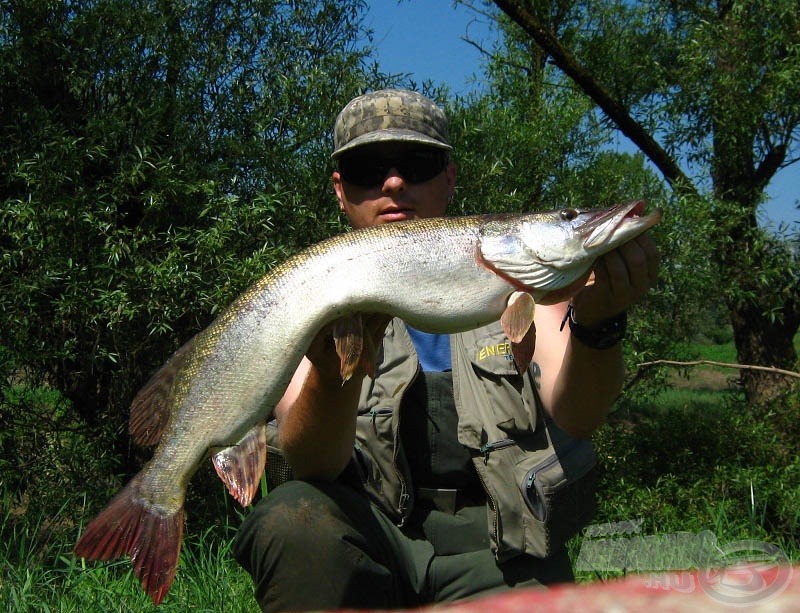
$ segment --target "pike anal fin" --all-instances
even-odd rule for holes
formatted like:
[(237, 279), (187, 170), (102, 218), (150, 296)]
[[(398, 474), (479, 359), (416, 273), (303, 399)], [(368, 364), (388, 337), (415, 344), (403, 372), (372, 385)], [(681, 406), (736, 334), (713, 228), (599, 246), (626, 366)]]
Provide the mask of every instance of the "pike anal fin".
[(137, 478), (133, 479), (85, 529), (74, 550), (77, 556), (91, 560), (114, 560), (128, 554), (131, 558), (134, 573), (155, 605), (159, 604), (169, 591), (177, 570), (184, 520), (183, 507), (171, 514), (163, 514), (139, 496)]
[(233, 498), (237, 500), (243, 507), (249, 506), (258, 491), (261, 476), (265, 469), (267, 457), (266, 427), (265, 423), (259, 423), (248, 431), (242, 439), (235, 445), (220, 450), (212, 454), (212, 462), (216, 472)]
[(517, 369), (520, 373), (524, 372), (530, 364), (535, 350), (536, 333), (534, 324), (535, 302), (530, 293), (517, 291), (512, 293), (500, 320), (504, 332), (511, 342), (512, 353)]

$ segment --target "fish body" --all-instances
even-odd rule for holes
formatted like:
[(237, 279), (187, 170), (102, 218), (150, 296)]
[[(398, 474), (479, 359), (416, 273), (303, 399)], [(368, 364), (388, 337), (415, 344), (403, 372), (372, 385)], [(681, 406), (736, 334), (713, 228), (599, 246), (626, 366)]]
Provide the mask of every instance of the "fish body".
[[(145, 386), (132, 405), (131, 426), (135, 441), (158, 444), (152, 459), (87, 527), (76, 546), (76, 554), (91, 559), (112, 559), (130, 554), (137, 576), (156, 605), (167, 594), (177, 567), (183, 523), (183, 505), (188, 482), (210, 450), (227, 448), (232, 452), (215, 455), (215, 467), (236, 498), (246, 506), (255, 494), (265, 458), (263, 429), (315, 335), (328, 323), (362, 313), (384, 313), (401, 318), (413, 327), (427, 332), (452, 333), (476, 328), (504, 317), (513, 322), (506, 311), (523, 312), (519, 341), (526, 336), (534, 304), (584, 278), (597, 257), (636, 236), (660, 220), (660, 210), (644, 216), (642, 203), (632, 203), (601, 211), (557, 211), (531, 214), (440, 218), (393, 223), (349, 232), (316, 244), (279, 265), (240, 296), (215, 321), (186, 344)], [(526, 296), (530, 310), (511, 306), (523, 303), (515, 297)]]

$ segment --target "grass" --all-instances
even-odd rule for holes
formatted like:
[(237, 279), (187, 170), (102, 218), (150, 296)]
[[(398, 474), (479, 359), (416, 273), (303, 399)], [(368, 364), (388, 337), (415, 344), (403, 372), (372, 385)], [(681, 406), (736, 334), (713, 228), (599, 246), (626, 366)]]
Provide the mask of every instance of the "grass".
[[(775, 545), (796, 565), (800, 560), (800, 465), (795, 453), (800, 431), (796, 417), (800, 404), (800, 389), (767, 407), (749, 408), (733, 382), (735, 372), (725, 368), (702, 366), (690, 371), (688, 378), (676, 374), (671, 388), (650, 400), (634, 402), (614, 415), (595, 437), (603, 469), (599, 493), (599, 510), (595, 523), (626, 528), (632, 520), (642, 522), (637, 535), (663, 539), (683, 534), (699, 542), (697, 535), (712, 536), (720, 547), (743, 539)], [(570, 544), (572, 556), (579, 556), (582, 547), (600, 563), (596, 570), (577, 573), (580, 582), (617, 577), (634, 570), (636, 565), (604, 564), (598, 547), (611, 551), (612, 543), (596, 543), (596, 529), (575, 538)], [(735, 363), (735, 349), (732, 344), (696, 346), (701, 359)], [(669, 570), (674, 549), (663, 547), (663, 568)], [(615, 538), (623, 541), (633, 535), (619, 532)], [(651, 552), (657, 561), (658, 548)]]
[(189, 535), (184, 542), (178, 573), (172, 588), (164, 602), (157, 609), (142, 590), (127, 560), (104, 563), (87, 563), (75, 557), (71, 550), (75, 535), (62, 534), (58, 542), (42, 547), (38, 533), (40, 522), (30, 528), (5, 526), (5, 536), (0, 554), (0, 563), (5, 569), (0, 580), (0, 600), (9, 612), (60, 612), (115, 611), (122, 612), (161, 611), (183, 613), (188, 610), (200, 612), (258, 611), (249, 576), (233, 561), (230, 551), (233, 527), (210, 529), (199, 535)]
[[(686, 563), (684, 552), (664, 545), (673, 534), (712, 535), (719, 545), (747, 539), (775, 544), (796, 564), (800, 561), (800, 461), (795, 457), (800, 428), (796, 417), (800, 402), (800, 390), (784, 402), (756, 410), (746, 406), (736, 387), (729, 386), (730, 370), (714, 374), (713, 367), (698, 367), (687, 380), (650, 400), (635, 402), (614, 414), (595, 438), (602, 469), (598, 511), (594, 524), (638, 525), (638, 535), (662, 539), (662, 545), (646, 552), (665, 568)], [(229, 549), (238, 523), (234, 513), (221, 512), (227, 519), (209, 528), (186, 535), (176, 580), (162, 605), (157, 610), (141, 589), (127, 560), (109, 563), (84, 563), (71, 552), (81, 528), (71, 519), (77, 515), (88, 519), (85, 501), (67, 496), (59, 512), (52, 513), (52, 501), (38, 516), (30, 503), (25, 514), (8, 512), (14, 497), (0, 485), (0, 501), (5, 509), (0, 522), (0, 603), (7, 611), (50, 611), (83, 613), (89, 611), (183, 611), (230, 612), (257, 610), (249, 576), (234, 562)], [(608, 563), (603, 567), (577, 573), (578, 581), (614, 578), (636, 569), (628, 566)], [(734, 361), (732, 346), (697, 346), (704, 360)], [(583, 547), (594, 547), (598, 556), (597, 538), (583, 534), (570, 541), (570, 551), (576, 561)], [(636, 533), (615, 535), (618, 540), (635, 537)], [(205, 503), (196, 490), (193, 505)]]

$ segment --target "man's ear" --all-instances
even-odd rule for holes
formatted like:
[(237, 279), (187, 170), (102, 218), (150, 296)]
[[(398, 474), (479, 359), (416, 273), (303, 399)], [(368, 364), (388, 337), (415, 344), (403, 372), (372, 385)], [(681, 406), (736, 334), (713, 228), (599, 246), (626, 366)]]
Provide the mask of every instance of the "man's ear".
[(342, 213), (345, 212), (343, 196), (343, 188), (340, 174), (337, 170), (332, 173), (332, 180), (333, 186), (337, 199), (339, 208)]

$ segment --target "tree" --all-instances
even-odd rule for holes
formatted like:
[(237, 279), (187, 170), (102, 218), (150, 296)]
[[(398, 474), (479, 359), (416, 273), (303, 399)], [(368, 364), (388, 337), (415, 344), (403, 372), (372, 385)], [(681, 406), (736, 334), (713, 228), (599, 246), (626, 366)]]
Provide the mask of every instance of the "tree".
[[(448, 112), (459, 175), (457, 196), (450, 210), (465, 214), (488, 212), (544, 210), (565, 206), (597, 208), (635, 199), (644, 199), (650, 207), (666, 207), (669, 224), (662, 224), (651, 231), (661, 246), (663, 265), (661, 283), (629, 317), (629, 340), (626, 344), (626, 362), (631, 366), (665, 355), (688, 357), (684, 340), (699, 332), (698, 310), (707, 309), (708, 268), (707, 245), (699, 232), (690, 206), (683, 206), (681, 216), (675, 215), (678, 199), (669, 199), (662, 181), (645, 163), (644, 154), (617, 153), (610, 148), (613, 131), (607, 122), (600, 121), (590, 98), (551, 64), (529, 37), (506, 17), (498, 20), (501, 35), (492, 50), (478, 45), (486, 58), (486, 86), (482, 92), (452, 103)], [(651, 369), (628, 396), (647, 394), (664, 387), (664, 372)]]
[[(278, 260), (330, 232), (337, 222), (327, 175), (330, 127), (339, 108), (372, 78), (360, 40), (369, 35), (361, 22), (364, 2), (341, 0), (303, 0), (295, 2), (208, 0), (169, 2), (162, 0), (80, 0), (64, 3), (41, 0), (11, 0), (0, 7), (0, 248), (0, 307), (5, 323), (0, 328), (0, 389), (1, 455), (39, 466), (23, 477), (17, 472), (5, 482), (31, 485), (26, 480), (48, 463), (81, 471), (81, 457), (112, 455), (123, 460), (122, 473), (136, 464), (128, 449), (127, 408), (133, 393), (175, 348), (210, 321), (218, 309)], [(18, 391), (44, 385), (58, 396), (43, 404)], [(77, 453), (63, 437), (95, 442)], [(34, 442), (29, 432), (48, 433)]]
[[(755, 211), (765, 198), (765, 189), (778, 170), (800, 160), (800, 14), (796, 0), (714, 0), (678, 3), (672, 0), (581, 2), (495, 0), (495, 4), (529, 35), (553, 63), (588, 95), (609, 119), (658, 168), (680, 199), (702, 194), (708, 236), (720, 290), (729, 311), (739, 363), (792, 369), (798, 360), (792, 341), (800, 326), (800, 278), (796, 251), (758, 227)], [(792, 383), (759, 371), (743, 371), (742, 382), (749, 401), (765, 401)], [(683, 166), (697, 170), (694, 178), (683, 171)]]

